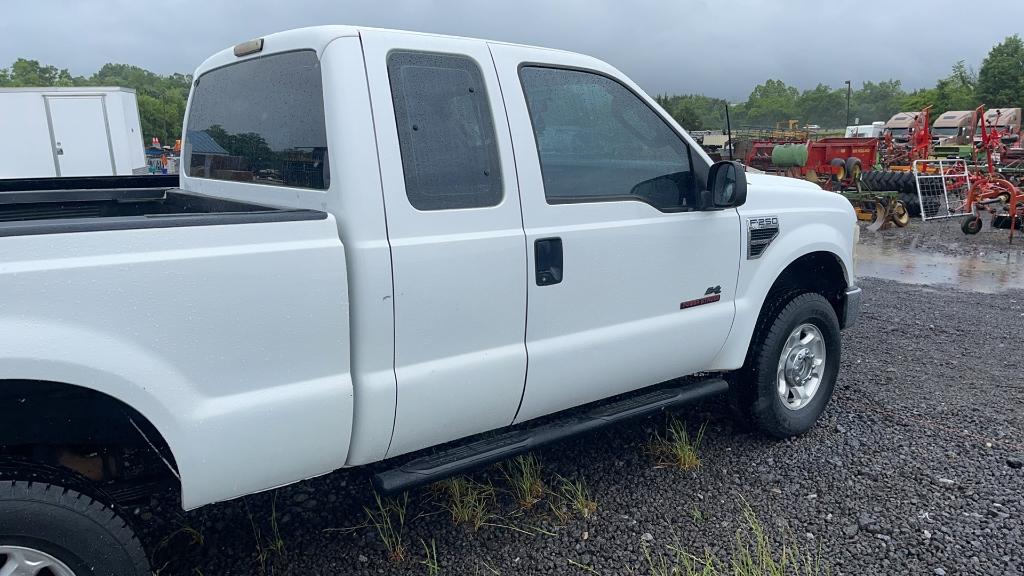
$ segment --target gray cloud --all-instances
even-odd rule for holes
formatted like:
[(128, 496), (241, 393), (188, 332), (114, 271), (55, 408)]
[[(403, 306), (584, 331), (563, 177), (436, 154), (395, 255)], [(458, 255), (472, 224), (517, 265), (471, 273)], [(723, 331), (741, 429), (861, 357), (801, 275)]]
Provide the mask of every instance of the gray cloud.
[(131, 63), (162, 73), (191, 72), (207, 55), (239, 41), (289, 28), (332, 23), (354, 24), (480, 37), (584, 52), (610, 62), (652, 93), (699, 93), (742, 100), (757, 82), (776, 77), (804, 89), (821, 82), (837, 87), (850, 78), (856, 87), (863, 80), (901, 79), (907, 89), (931, 85), (961, 59), (976, 68), (993, 44), (1018, 30), (1024, 18), (1024, 2), (965, 2), (958, 0), (903, 1), (885, 0), (511, 0), (401, 0), (360, 2), (343, 0), (166, 0), (157, 3), (134, 0), (4, 0), (0, 32), (0, 67), (20, 56), (71, 69), (73, 74), (89, 74), (106, 62)]

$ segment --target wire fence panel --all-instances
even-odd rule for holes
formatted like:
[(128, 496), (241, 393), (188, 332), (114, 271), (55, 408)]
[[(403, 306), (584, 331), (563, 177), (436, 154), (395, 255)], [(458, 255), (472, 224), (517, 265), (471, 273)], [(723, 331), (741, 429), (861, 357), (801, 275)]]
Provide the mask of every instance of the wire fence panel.
[(961, 216), (971, 213), (966, 208), (966, 199), (970, 183), (967, 164), (963, 160), (947, 159), (937, 160), (914, 160), (913, 169), (923, 221)]

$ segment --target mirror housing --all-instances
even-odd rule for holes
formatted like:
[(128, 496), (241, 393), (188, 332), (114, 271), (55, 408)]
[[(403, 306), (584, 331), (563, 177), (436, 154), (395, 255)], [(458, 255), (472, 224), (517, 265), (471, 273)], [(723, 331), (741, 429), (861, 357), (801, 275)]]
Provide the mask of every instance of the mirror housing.
[(700, 210), (716, 210), (739, 207), (745, 203), (747, 194), (747, 184), (745, 176), (745, 166), (737, 161), (721, 161), (713, 164), (709, 170), (707, 180), (707, 189), (702, 191), (700, 195)]

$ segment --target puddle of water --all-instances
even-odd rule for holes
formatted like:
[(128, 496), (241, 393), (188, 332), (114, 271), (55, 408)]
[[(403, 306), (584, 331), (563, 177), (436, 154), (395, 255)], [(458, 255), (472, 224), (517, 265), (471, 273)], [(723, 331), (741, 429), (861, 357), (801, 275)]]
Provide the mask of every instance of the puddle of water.
[(988, 253), (978, 256), (953, 256), (936, 253), (929, 253), (884, 246), (858, 244), (855, 248), (856, 275), (860, 276), (880, 278), (906, 283), (925, 285), (951, 285), (961, 289), (986, 293), (996, 293), (1011, 289), (1024, 289), (1024, 251), (1016, 250)]

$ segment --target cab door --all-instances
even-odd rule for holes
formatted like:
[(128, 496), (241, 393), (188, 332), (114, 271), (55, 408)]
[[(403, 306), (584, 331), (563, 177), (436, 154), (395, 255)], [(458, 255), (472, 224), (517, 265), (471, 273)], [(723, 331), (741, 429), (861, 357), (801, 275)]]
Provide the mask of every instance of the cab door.
[(697, 211), (697, 191), (705, 185), (708, 160), (660, 109), (610, 66), (587, 57), (495, 43), (491, 47), (503, 92), (516, 156), (529, 261), (528, 306), (526, 339), (529, 361), (526, 389), (516, 422), (704, 370), (724, 344), (733, 320), (735, 291), (740, 255), (740, 225), (737, 210)]
[(525, 380), (526, 250), (510, 136), (493, 64), (485, 42), (379, 31), (363, 31), (362, 37), (381, 167), (387, 229), (393, 266), (397, 405), (395, 427), (388, 457), (510, 424), (520, 402)]

